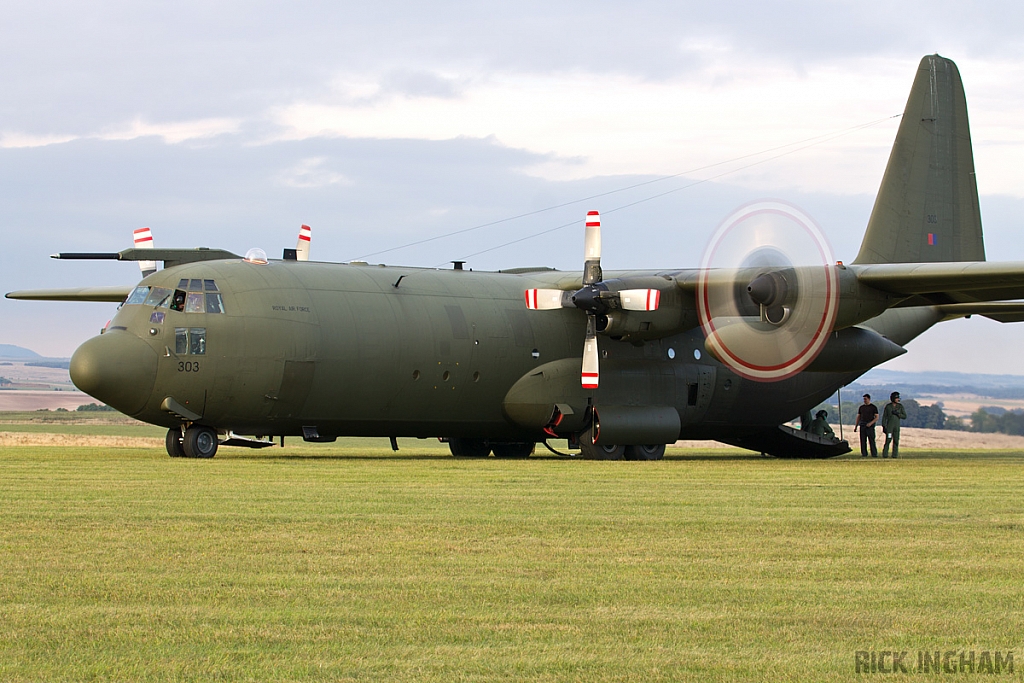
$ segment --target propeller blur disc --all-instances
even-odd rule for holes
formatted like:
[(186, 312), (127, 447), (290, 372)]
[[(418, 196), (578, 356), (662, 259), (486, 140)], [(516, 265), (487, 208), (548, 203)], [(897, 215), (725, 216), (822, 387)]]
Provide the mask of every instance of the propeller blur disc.
[(702, 259), (697, 288), (697, 307), (707, 350), (737, 374), (756, 381), (779, 381), (802, 371), (813, 361), (828, 340), (838, 309), (838, 281), (831, 250), (823, 233), (810, 216), (794, 206), (777, 200), (765, 200), (742, 206), (724, 220), (713, 235)]

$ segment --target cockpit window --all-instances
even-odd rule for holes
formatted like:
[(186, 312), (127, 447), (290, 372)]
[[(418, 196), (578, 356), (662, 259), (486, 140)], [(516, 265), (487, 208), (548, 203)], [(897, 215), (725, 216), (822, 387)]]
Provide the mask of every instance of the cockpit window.
[(145, 301), (150, 290), (149, 286), (141, 286), (135, 288), (125, 301), (125, 304), (143, 304)]
[(186, 297), (186, 292), (179, 289), (176, 289), (173, 294), (170, 304), (170, 309), (176, 311), (183, 311), (184, 309)]
[(215, 292), (206, 292), (206, 312), (217, 314), (224, 313), (224, 307), (222, 298), (220, 294)]
[(144, 304), (187, 313), (204, 313), (221, 314), (225, 312), (223, 299), (214, 280), (190, 279), (182, 279), (177, 289), (173, 290), (157, 287), (136, 287), (126, 300), (126, 304)]
[(186, 313), (200, 313), (204, 311), (204, 296), (202, 292), (189, 292), (186, 299), (185, 310)]
[(172, 294), (172, 290), (153, 286), (145, 300), (145, 305), (158, 306), (166, 307), (171, 294)]

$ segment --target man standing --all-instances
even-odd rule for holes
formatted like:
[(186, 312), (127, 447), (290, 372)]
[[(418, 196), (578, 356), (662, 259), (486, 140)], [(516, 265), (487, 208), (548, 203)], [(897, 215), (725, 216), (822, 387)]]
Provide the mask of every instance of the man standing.
[(877, 407), (871, 403), (871, 398), (869, 394), (863, 394), (863, 405), (858, 408), (858, 416), (854, 431), (860, 430), (860, 442), (862, 457), (867, 457), (869, 443), (872, 457), (878, 457), (875, 439), (875, 426), (879, 415)]
[(890, 442), (892, 445), (892, 458), (898, 458), (898, 451), (901, 421), (907, 418), (905, 408), (901, 403), (899, 392), (893, 392), (890, 396), (890, 401), (884, 408), (882, 416), (882, 430), (886, 437), (882, 453), (882, 458), (888, 458)]

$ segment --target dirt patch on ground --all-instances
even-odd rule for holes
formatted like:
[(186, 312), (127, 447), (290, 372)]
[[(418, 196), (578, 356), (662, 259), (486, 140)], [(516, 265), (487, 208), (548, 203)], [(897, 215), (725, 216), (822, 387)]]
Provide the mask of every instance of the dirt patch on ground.
[(77, 446), (90, 447), (125, 448), (164, 448), (164, 441), (159, 438), (62, 434), (33, 433), (25, 432), (6, 432), (0, 431), (0, 447), (25, 446), (41, 446), (64, 447)]
[(0, 392), (0, 411), (31, 411), (47, 409), (52, 411), (61, 408), (72, 411), (82, 405), (97, 402), (93, 398), (83, 393), (75, 391), (59, 391), (5, 390)]
[[(1024, 450), (1024, 436), (1017, 436), (995, 433), (979, 433), (962, 431), (915, 428), (902, 428), (900, 442), (900, 448), (937, 450), (982, 449), (1009, 450)], [(731, 446), (713, 441), (680, 441), (673, 445), (677, 448), (700, 449), (734, 448)], [(844, 430), (844, 436), (855, 451), (859, 451), (859, 434), (849, 429)], [(879, 428), (876, 432), (876, 443), (880, 451), (886, 439)]]
[[(1024, 436), (1019, 436), (996, 433), (983, 433), (949, 430), (941, 430), (917, 428), (902, 428), (900, 439), (900, 448), (931, 449), (983, 449), (1024, 450)], [(879, 429), (876, 442), (880, 449), (884, 443), (884, 438)], [(851, 446), (859, 445), (851, 440)], [(847, 437), (852, 436), (847, 432)]]

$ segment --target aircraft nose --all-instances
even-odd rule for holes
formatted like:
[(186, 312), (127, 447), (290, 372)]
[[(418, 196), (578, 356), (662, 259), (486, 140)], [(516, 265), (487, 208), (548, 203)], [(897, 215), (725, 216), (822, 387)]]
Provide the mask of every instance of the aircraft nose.
[(116, 331), (106, 333), (88, 340), (75, 351), (70, 362), (70, 373), (73, 383), (82, 391), (125, 414), (134, 415), (141, 411), (152, 394), (158, 367), (158, 357), (155, 351), (141, 339), (127, 332)]

